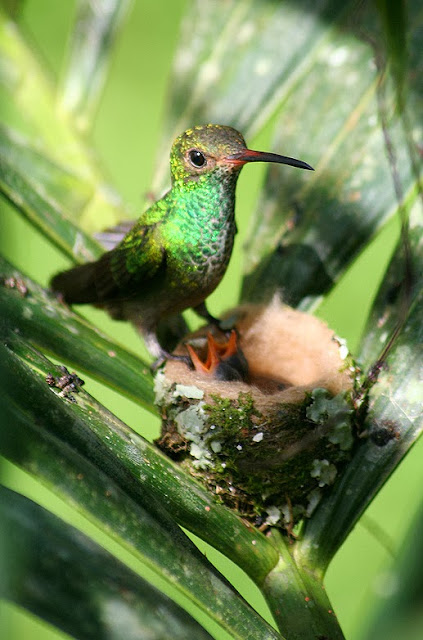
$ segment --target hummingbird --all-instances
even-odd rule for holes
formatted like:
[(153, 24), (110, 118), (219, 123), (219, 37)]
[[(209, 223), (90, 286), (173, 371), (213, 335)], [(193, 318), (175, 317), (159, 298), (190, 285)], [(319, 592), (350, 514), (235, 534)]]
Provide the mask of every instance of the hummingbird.
[(104, 253), (97, 261), (84, 264), (56, 274), (51, 281), (51, 287), (68, 304), (91, 304), (106, 309), (114, 319), (127, 320), (134, 324), (143, 337), (147, 348), (158, 364), (173, 356), (161, 346), (157, 337), (157, 328), (160, 321), (190, 308), (210, 323), (220, 323), (208, 310), (204, 301), (215, 290), (227, 269), (237, 231), (234, 212), (236, 183), (242, 167), (249, 162), (263, 162), (278, 163), (309, 170), (314, 169), (305, 162), (281, 155), (248, 149), (241, 133), (229, 126), (208, 124), (189, 128), (174, 140), (170, 155), (171, 189), (145, 211), (134, 225), (113, 249)]

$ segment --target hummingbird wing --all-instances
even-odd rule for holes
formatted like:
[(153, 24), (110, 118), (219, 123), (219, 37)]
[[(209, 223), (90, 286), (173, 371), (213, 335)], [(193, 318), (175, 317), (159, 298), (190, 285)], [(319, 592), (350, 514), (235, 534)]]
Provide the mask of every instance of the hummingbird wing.
[(116, 225), (94, 234), (95, 239), (101, 244), (106, 251), (109, 251), (115, 248), (132, 229), (136, 225), (136, 220), (130, 220), (126, 221), (123, 221)]
[(157, 223), (149, 225), (136, 224), (116, 248), (103, 254), (97, 261), (78, 266), (66, 271), (57, 274), (51, 281), (50, 285), (53, 290), (61, 294), (68, 304), (102, 303), (131, 298), (148, 289), (165, 272), (166, 254), (164, 247), (160, 243), (159, 233), (157, 229), (159, 225)]

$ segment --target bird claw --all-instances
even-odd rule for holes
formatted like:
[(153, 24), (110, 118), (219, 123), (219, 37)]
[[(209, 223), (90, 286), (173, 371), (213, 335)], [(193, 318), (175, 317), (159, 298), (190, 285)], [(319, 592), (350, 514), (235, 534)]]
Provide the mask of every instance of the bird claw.
[(185, 364), (191, 369), (194, 369), (193, 364), (191, 359), (190, 356), (184, 355), (180, 355), (170, 354), (168, 359), (181, 362)]
[(150, 370), (152, 374), (155, 374), (161, 366), (165, 363), (166, 359), (166, 357), (162, 356), (158, 357), (153, 363), (150, 364)]
[(151, 371), (154, 375), (160, 367), (168, 360), (172, 360), (182, 362), (187, 365), (190, 369), (194, 369), (193, 363), (190, 356), (184, 355), (178, 355), (166, 352), (163, 352), (150, 366)]

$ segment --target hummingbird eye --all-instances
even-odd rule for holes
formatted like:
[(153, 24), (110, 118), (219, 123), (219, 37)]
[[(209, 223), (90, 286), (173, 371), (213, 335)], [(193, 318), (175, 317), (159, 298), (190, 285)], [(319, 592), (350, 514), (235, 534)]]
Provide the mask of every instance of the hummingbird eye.
[(192, 165), (197, 168), (200, 168), (205, 166), (207, 162), (205, 155), (201, 152), (201, 151), (194, 149), (189, 152), (189, 158)]

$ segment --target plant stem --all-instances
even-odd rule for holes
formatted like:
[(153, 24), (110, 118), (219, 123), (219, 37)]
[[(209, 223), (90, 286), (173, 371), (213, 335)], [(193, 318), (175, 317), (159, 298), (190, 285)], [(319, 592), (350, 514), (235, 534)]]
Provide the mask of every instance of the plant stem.
[(334, 613), (323, 584), (323, 577), (320, 571), (296, 564), (294, 557), (295, 543), (289, 546), (278, 530), (273, 530), (272, 539), (280, 554), (280, 560), (277, 566), (268, 574), (262, 590), (277, 623), (280, 631), (288, 640), (344, 640), (344, 636)]

